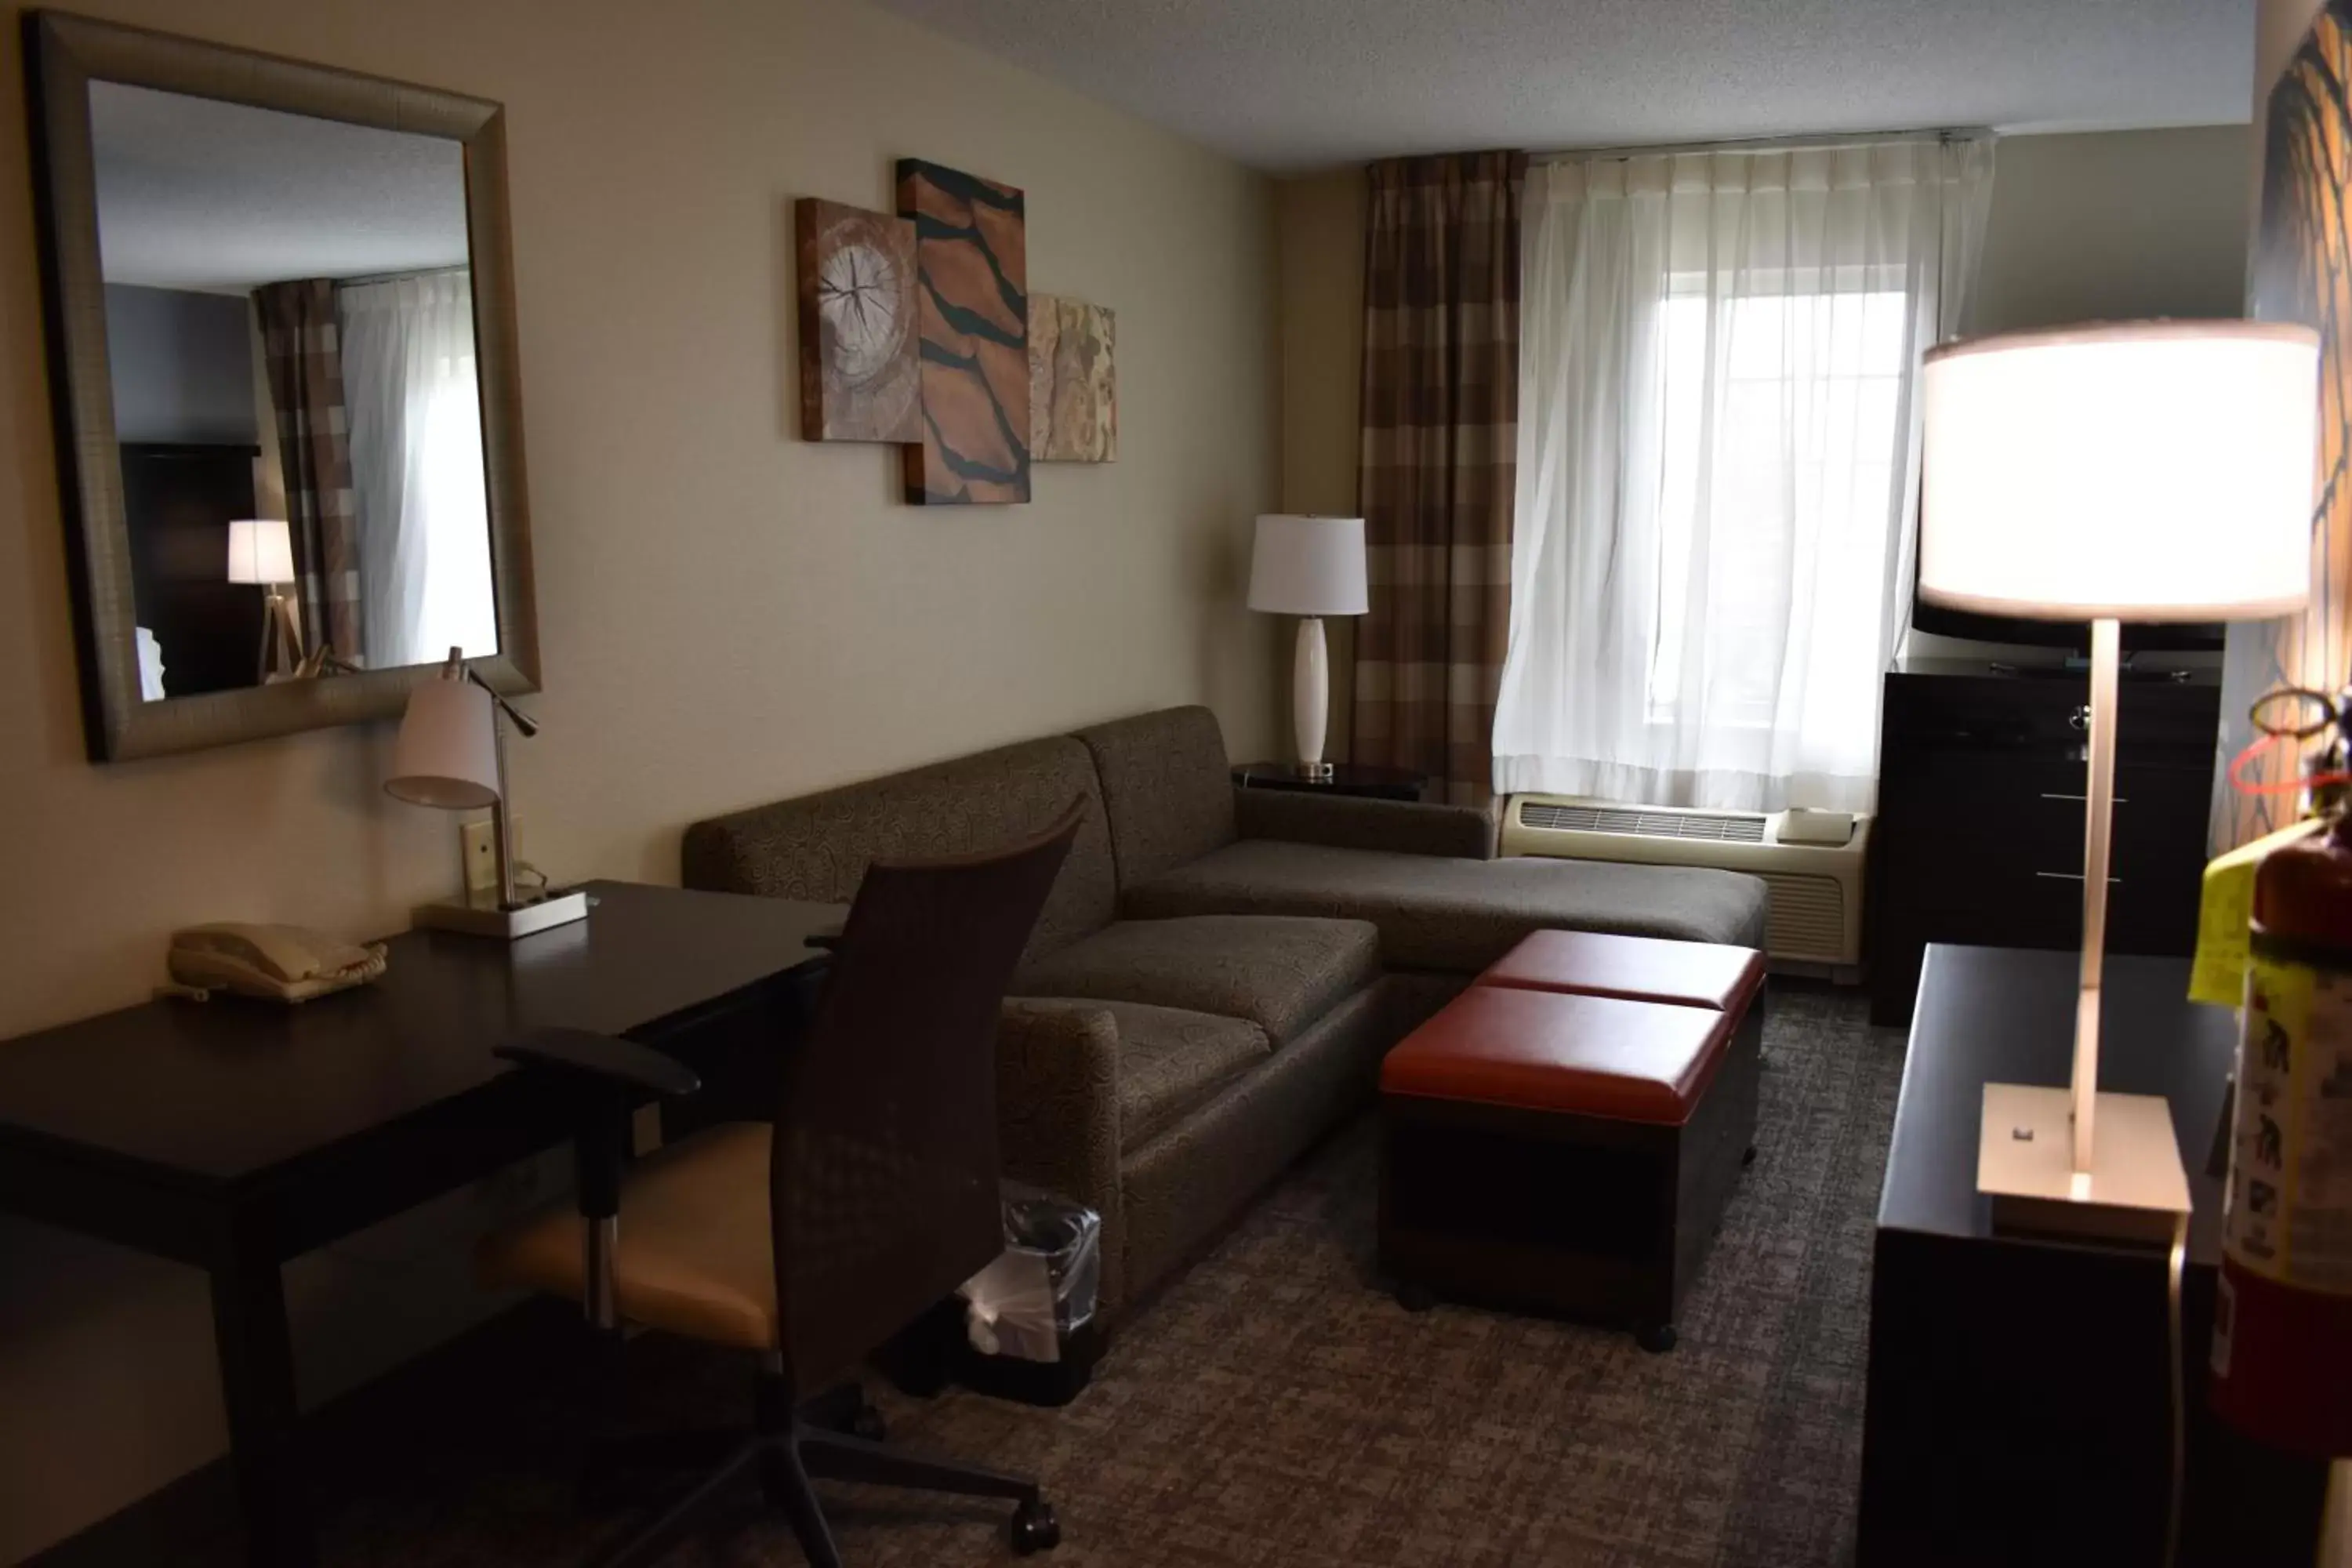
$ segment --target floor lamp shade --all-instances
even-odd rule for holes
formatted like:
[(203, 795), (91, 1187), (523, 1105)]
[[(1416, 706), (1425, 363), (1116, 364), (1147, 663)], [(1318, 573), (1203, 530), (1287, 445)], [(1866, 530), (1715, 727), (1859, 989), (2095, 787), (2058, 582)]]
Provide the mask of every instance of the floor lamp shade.
[(284, 520), (238, 520), (228, 522), (226, 580), (235, 584), (287, 584), (296, 581), (289, 525)]
[(2301, 326), (2234, 321), (2120, 323), (1998, 336), (1936, 350), (1926, 358), (1919, 595), (1927, 601), (1982, 614), (2056, 620), (2210, 621), (2270, 617), (2301, 607), (2308, 595), (2317, 398), (2317, 335)]
[(1976, 613), (2089, 623), (2082, 945), (2069, 1085), (1985, 1085), (1977, 1184), (1991, 1199), (1995, 1223), (2184, 1244), (2190, 1197), (2168, 1103), (2161, 1097), (2099, 1092), (2105, 921), (2109, 899), (2121, 623), (2263, 618), (2299, 609), (2308, 598), (2319, 386), (2317, 335), (2295, 325), (2220, 321), (2105, 324), (1993, 337), (1935, 350), (1924, 361), (1920, 596)]
[(474, 809), (496, 805), (501, 797), (495, 710), (491, 694), (467, 679), (430, 679), (413, 690), (398, 735), (386, 792), (405, 802), (445, 809)]

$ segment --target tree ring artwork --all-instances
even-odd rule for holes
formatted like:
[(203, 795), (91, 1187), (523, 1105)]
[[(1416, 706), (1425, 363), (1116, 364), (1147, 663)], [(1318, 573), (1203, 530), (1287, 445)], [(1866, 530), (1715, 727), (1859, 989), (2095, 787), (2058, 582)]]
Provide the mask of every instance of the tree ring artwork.
[[(2347, 176), (2352, 168), (2352, 0), (2328, 0), (2269, 95), (2265, 112), (2261, 205), (2252, 267), (2252, 314), (2258, 319), (2306, 324), (2320, 334), (2318, 450), (2314, 487), (2311, 599), (2301, 615), (2230, 626), (2223, 663), (2221, 755), (2235, 756), (2253, 740), (2248, 708), (2264, 691), (2289, 685), (2335, 692), (2352, 679), (2352, 216), (2347, 216)], [(2289, 824), (2298, 814), (2298, 796), (2291, 791), (2241, 793), (2225, 785), (2216, 789), (2210, 837), (2215, 854)], [(2258, 754), (2246, 771), (2250, 782), (2280, 786), (2303, 760), (2295, 748), (2272, 747)]]
[(1025, 250), (1025, 197), (1019, 189), (919, 160), (906, 159), (897, 164), (898, 210), (914, 225), (919, 308), (921, 431), (905, 453), (905, 493), (908, 502), (931, 505), (1025, 503), (1031, 499), (1031, 393)]
[(803, 436), (812, 440), (911, 443), (922, 437), (917, 264), (914, 226), (904, 218), (805, 197), (795, 204)]

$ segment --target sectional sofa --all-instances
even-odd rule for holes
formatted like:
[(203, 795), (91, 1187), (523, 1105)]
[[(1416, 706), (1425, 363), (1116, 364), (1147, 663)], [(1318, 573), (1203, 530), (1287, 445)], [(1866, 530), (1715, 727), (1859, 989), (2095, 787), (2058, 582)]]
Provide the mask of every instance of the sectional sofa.
[(1004, 748), (694, 824), (683, 841), (683, 880), (695, 888), (845, 902), (872, 858), (971, 852), (1041, 828), (1076, 796), (1089, 803), (1087, 818), (1027, 948), (1000, 1027), (999, 1116), (1006, 1172), (1086, 1202), (1103, 1215), (1105, 1306), (1114, 1314), (1167, 1279), (1309, 1144), (1369, 1099), (1383, 1052), (1529, 931), (1549, 927), (1761, 946), (1767, 903), (1759, 880), (1714, 870), (1496, 858), (1494, 817), (1480, 809), (1235, 789), (1217, 721), (1207, 709), (1181, 707)]

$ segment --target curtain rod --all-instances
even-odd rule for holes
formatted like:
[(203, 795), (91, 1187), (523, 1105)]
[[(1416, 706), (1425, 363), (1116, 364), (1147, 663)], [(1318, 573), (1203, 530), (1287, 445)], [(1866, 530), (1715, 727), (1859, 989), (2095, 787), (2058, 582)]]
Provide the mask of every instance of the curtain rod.
[(1531, 162), (1548, 163), (1593, 159), (1614, 160), (1636, 157), (1718, 153), (1822, 151), (1864, 144), (1952, 142), (1993, 138), (1995, 133), (1989, 128), (1949, 128), (1942, 129), (1784, 137), (1762, 137), (1696, 142), (1551, 150), (1529, 154)]

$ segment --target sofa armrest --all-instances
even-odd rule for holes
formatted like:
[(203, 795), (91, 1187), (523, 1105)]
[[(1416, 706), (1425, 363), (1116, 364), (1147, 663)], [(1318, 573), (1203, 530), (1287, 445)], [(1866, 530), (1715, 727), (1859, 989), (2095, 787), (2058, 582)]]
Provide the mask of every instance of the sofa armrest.
[(1493, 859), (1496, 855), (1497, 826), (1491, 809), (1477, 806), (1416, 803), (1314, 794), (1304, 791), (1235, 787), (1236, 828), (1241, 837), (1461, 858)]
[(1102, 1300), (1107, 1309), (1118, 1304), (1123, 1247), (1118, 1031), (1111, 1015), (1101, 1007), (1074, 1002), (1007, 1000), (1003, 1005), (998, 1036), (998, 1118), (1003, 1173), (1093, 1208), (1102, 1218)]

